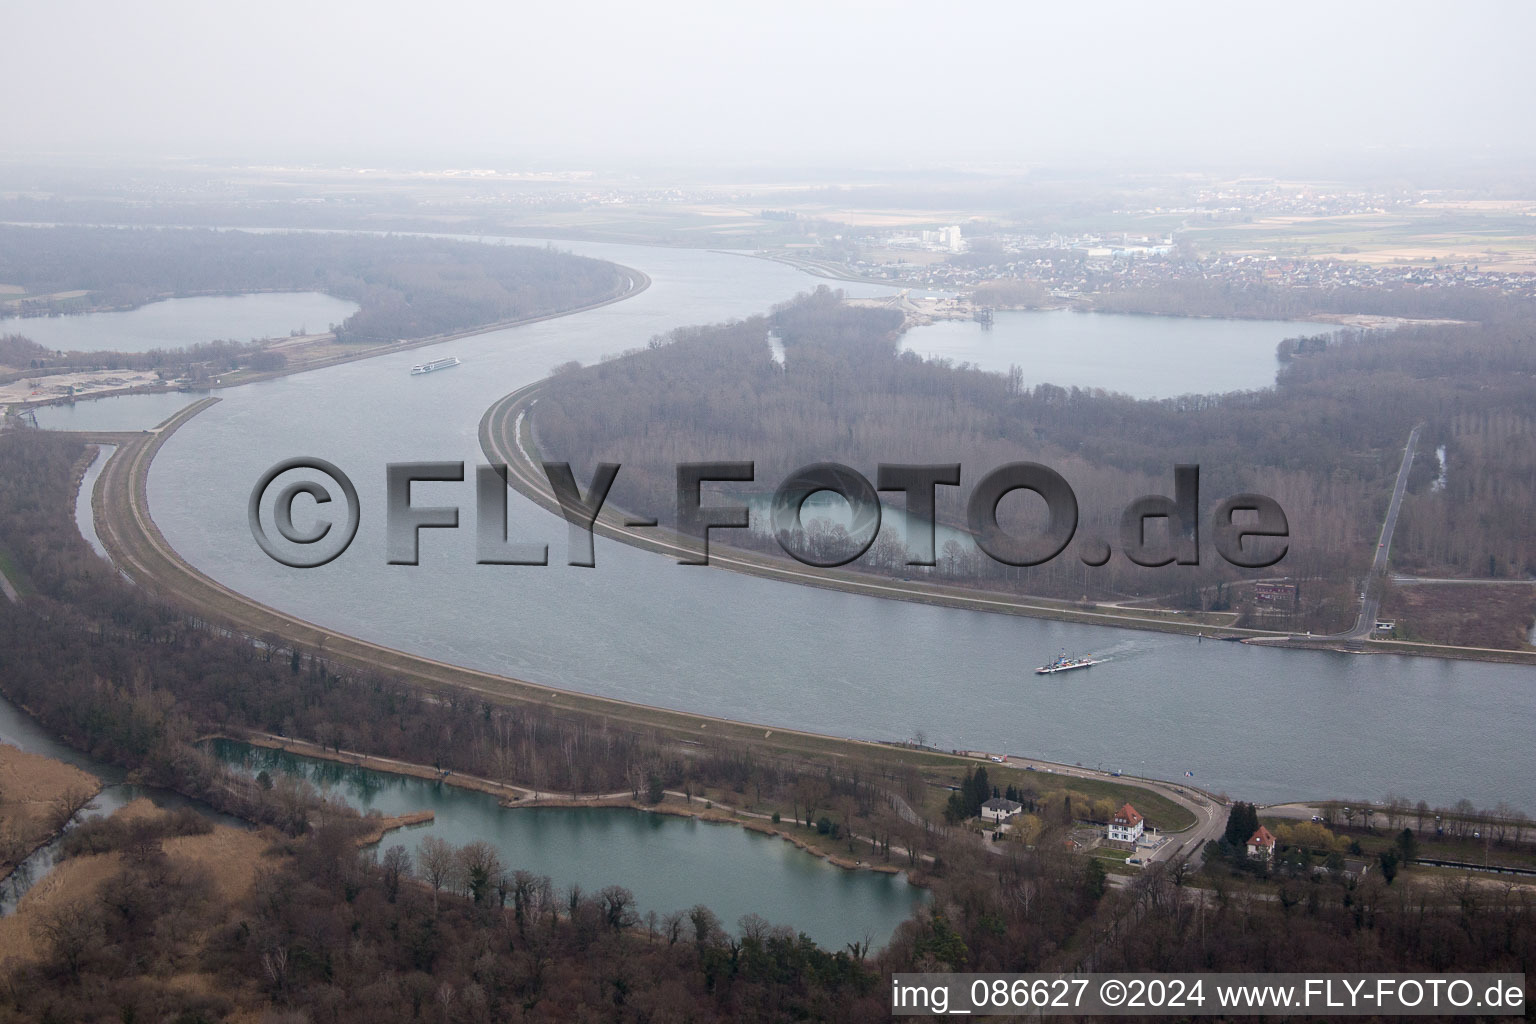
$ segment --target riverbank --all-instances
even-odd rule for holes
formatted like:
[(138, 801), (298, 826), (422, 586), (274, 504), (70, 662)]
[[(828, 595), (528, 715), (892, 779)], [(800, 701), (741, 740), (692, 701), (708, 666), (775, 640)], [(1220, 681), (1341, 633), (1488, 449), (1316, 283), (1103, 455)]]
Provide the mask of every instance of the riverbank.
[(536, 792), (527, 788), (396, 759), (325, 747), (312, 742), (264, 733), (247, 733), (237, 734), (213, 733), (198, 738), (198, 743), (221, 739), (242, 742), (252, 746), (375, 771), (438, 782), (495, 796), (506, 806), (512, 806), (521, 799)]

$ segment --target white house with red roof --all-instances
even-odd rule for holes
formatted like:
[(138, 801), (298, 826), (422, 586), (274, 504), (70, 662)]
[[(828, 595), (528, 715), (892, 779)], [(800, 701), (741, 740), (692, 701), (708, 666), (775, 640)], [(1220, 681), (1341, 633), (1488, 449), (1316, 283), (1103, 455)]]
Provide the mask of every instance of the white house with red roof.
[(1270, 860), (1273, 856), (1277, 841), (1275, 836), (1261, 824), (1257, 831), (1247, 842), (1247, 853), (1249, 857)]
[(1136, 843), (1144, 833), (1145, 827), (1144, 817), (1127, 802), (1112, 817), (1107, 825), (1106, 838), (1111, 841), (1131, 843)]

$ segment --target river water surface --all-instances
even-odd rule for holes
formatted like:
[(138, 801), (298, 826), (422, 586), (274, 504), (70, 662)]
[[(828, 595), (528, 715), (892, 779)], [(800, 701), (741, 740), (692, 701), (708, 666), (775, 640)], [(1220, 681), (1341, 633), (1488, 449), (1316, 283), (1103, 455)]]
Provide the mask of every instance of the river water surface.
[[(819, 282), (776, 263), (705, 251), (562, 243), (578, 252), (638, 267), (653, 276), (653, 286), (635, 298), (584, 313), (449, 343), (431, 354), (459, 356), (463, 366), (418, 378), (408, 372), (422, 352), (393, 354), (221, 392), (222, 401), (184, 426), (156, 457), (148, 482), (152, 514), (170, 543), (199, 570), (255, 599), (354, 636), (445, 661), (565, 688), (748, 721), (862, 738), (905, 739), (920, 731), (938, 746), (1004, 751), (1173, 779), (1191, 770), (1195, 784), (1260, 801), (1332, 796), (1379, 799), (1392, 792), (1445, 804), (1462, 797), (1536, 810), (1536, 774), (1528, 766), (1536, 741), (1530, 669), (1482, 663), (1280, 650), (916, 605), (796, 586), (673, 561), (598, 538), (596, 569), (567, 567), (565, 523), (514, 494), (510, 499), (509, 536), (551, 545), (548, 567), (476, 566), (473, 484), (417, 484), (416, 505), (459, 505), (464, 529), (422, 531), (420, 566), (386, 565), (383, 525), (385, 463), (412, 460), (479, 461), (478, 418), (494, 400), (572, 358), (586, 362), (636, 346), (674, 327), (753, 315)], [(323, 568), (296, 571), (269, 560), (251, 539), (245, 509), (251, 486), (268, 466), (296, 454), (327, 458), (353, 477), (362, 499), (362, 527), (348, 552)], [(1089, 671), (1037, 680), (1029, 671), (1064, 649), (1107, 659)], [(1097, 317), (1108, 347), (1129, 345), (1156, 317)], [(1104, 354), (1079, 340), (1076, 348), (1088, 365)], [(855, 294), (880, 294), (886, 289), (850, 285)], [(1188, 390), (1207, 389), (1194, 370)]]

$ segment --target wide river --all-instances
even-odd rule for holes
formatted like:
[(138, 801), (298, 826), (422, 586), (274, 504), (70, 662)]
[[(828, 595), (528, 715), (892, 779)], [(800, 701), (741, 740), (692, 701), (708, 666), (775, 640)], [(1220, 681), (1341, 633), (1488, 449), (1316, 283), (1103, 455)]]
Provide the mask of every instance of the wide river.
[[(473, 483), (416, 485), (415, 503), (460, 505), (463, 529), (423, 531), (419, 567), (386, 565), (383, 531), (385, 463), (411, 460), (481, 461), (476, 425), (490, 402), (570, 358), (586, 362), (639, 345), (673, 327), (753, 315), (820, 282), (780, 264), (711, 252), (561, 242), (576, 251), (632, 265), (652, 275), (653, 287), (635, 298), (586, 313), (446, 344), (431, 353), (459, 356), (464, 366), (420, 378), (407, 371), (424, 353), (405, 352), (221, 392), (222, 401), (181, 429), (154, 461), (148, 486), (152, 513), (169, 541), (199, 570), (261, 601), (348, 634), (438, 659), (560, 687), (748, 721), (854, 737), (903, 740), (920, 732), (937, 745), (1009, 752), (1169, 778), (1192, 771), (1195, 784), (1251, 800), (1402, 795), (1444, 804), (1463, 798), (1536, 810), (1536, 717), (1530, 706), (1536, 674), (1525, 668), (1441, 660), (1277, 650), (916, 605), (796, 586), (673, 561), (599, 539), (595, 570), (567, 567), (565, 523), (513, 494), (510, 500), (510, 536), (551, 545), (550, 567), (476, 566)], [(357, 482), (363, 509), (359, 535), (347, 553), (322, 569), (292, 570), (266, 558), (252, 539), (245, 514), (249, 490), (267, 466), (296, 454), (335, 462)], [(1037, 680), (1029, 670), (1064, 649), (1109, 658), (1091, 671)], [(1108, 332), (1135, 332), (1147, 318), (1096, 318)]]

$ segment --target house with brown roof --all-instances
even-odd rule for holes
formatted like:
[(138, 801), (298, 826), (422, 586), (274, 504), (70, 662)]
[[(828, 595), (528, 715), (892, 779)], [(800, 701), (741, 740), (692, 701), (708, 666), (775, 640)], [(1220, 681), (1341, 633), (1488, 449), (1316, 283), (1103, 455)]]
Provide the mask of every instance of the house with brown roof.
[(1110, 841), (1116, 842), (1135, 843), (1143, 835), (1145, 828), (1144, 817), (1127, 802), (1113, 816), (1107, 825), (1106, 838)]
[(1267, 861), (1272, 859), (1277, 843), (1276, 837), (1261, 825), (1247, 843), (1247, 855), (1252, 858), (1260, 858)]

